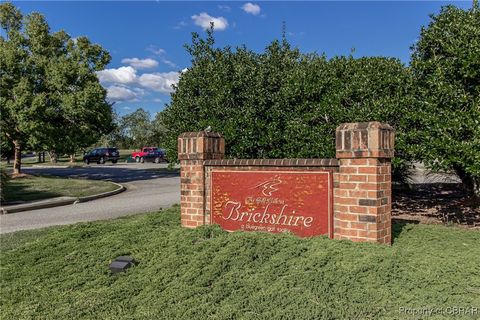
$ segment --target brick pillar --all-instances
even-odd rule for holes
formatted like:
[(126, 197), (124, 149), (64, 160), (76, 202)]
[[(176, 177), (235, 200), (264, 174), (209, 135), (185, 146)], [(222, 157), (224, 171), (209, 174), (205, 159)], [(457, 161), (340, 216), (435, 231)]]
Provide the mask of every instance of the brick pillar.
[(211, 159), (223, 159), (225, 152), (225, 144), (224, 139), (219, 133), (207, 132), (202, 131), (200, 132), (189, 132), (181, 134), (178, 139), (178, 157), (180, 161), (181, 169), (181, 226), (193, 228), (205, 224), (205, 175), (204, 160)]
[(365, 123), (349, 123), (340, 125), (336, 130), (336, 156), (339, 160), (339, 177), (338, 187), (334, 189), (334, 238), (339, 239), (347, 239), (360, 242), (373, 242), (391, 244), (391, 159), (394, 153), (394, 130), (389, 125), (377, 122), (367, 122)]

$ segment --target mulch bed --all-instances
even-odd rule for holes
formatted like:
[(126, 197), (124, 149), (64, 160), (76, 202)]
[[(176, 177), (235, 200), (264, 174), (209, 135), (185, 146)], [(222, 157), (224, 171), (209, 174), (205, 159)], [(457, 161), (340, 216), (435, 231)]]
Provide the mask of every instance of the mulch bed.
[(469, 197), (459, 184), (441, 184), (439, 185), (420, 185), (413, 189), (393, 189), (392, 218), (398, 222), (415, 222), (419, 223), (455, 225), (462, 227), (476, 229), (480, 230), (480, 198)]

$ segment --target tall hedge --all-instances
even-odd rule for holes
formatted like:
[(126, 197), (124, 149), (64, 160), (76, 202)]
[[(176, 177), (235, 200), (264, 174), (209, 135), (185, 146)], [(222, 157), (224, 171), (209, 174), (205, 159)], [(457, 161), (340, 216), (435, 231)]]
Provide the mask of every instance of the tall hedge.
[(443, 7), (438, 15), (432, 15), (430, 24), (421, 30), (419, 40), (413, 48), (413, 52), (411, 65), (417, 89), (418, 108), (411, 117), (417, 124), (409, 134), (419, 142), (415, 146), (415, 155), (433, 170), (454, 170), (462, 180), (465, 186), (474, 194), (480, 197), (480, 9), (476, 0), (471, 8), (466, 10), (450, 6)]
[(389, 122), (397, 131), (397, 165), (402, 164), (408, 157), (408, 146), (404, 132), (409, 123), (404, 115), (414, 103), (411, 96), (412, 80), (409, 71), (398, 59), (377, 57), (355, 59), (351, 57), (337, 57), (329, 59), (322, 55), (301, 53), (286, 41), (274, 41), (261, 53), (256, 53), (244, 47), (232, 48), (215, 48), (211, 31), (204, 40), (194, 33), (192, 44), (186, 48), (192, 56), (191, 67), (181, 77), (170, 103), (161, 115), (161, 120), (167, 129), (166, 144), (170, 158), (175, 158), (177, 151), (176, 139), (180, 133), (187, 131), (198, 131), (212, 125), (213, 130), (225, 134), (227, 157), (246, 158), (290, 158), (301, 157), (330, 158), (335, 156), (334, 133), (336, 127), (343, 122), (378, 121)]

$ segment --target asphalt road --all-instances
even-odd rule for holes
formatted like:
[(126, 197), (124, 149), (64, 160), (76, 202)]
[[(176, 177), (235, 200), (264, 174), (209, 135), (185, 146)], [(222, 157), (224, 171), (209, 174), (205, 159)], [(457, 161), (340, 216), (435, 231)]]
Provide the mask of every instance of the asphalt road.
[(26, 168), (22, 171), (28, 174), (37, 174), (90, 179), (108, 180), (120, 183), (128, 189), (117, 195), (88, 202), (58, 207), (21, 212), (4, 215), (0, 215), (0, 233), (7, 233), (22, 230), (34, 229), (57, 225), (64, 225), (87, 221), (110, 219), (128, 215), (155, 211), (161, 208), (166, 208), (180, 201), (179, 174), (158, 168), (166, 168), (165, 164), (119, 164), (115, 165), (94, 165), (82, 168)]

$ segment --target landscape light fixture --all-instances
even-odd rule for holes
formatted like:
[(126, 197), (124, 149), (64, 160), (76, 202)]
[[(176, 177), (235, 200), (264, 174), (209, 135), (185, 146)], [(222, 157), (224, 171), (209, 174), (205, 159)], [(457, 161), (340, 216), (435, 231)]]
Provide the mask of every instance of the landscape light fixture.
[(136, 262), (133, 257), (127, 256), (118, 256), (109, 266), (109, 268), (112, 273), (118, 273), (126, 271), (126, 269), (130, 268), (130, 267), (135, 265)]

